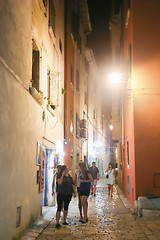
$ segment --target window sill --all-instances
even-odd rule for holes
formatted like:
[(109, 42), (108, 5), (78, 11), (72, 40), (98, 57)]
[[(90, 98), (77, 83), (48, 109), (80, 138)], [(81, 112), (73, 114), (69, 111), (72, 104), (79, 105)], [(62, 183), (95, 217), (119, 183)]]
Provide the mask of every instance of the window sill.
[(48, 103), (46, 107), (49, 112), (54, 116), (55, 116), (54, 111), (50, 105)]
[(39, 102), (41, 106), (42, 105), (44, 101), (43, 97), (41, 95), (36, 89), (37, 88), (31, 87), (30, 86), (29, 91), (30, 93), (34, 99), (38, 101), (38, 104)]

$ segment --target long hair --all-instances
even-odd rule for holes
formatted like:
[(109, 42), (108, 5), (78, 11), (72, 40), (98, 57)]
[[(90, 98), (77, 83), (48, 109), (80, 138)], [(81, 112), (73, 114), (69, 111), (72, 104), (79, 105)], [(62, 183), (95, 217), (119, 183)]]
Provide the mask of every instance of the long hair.
[(86, 179), (86, 172), (87, 168), (85, 162), (81, 162), (80, 164), (79, 162), (79, 166), (81, 169), (82, 177), (85, 181)]
[(60, 174), (62, 174), (62, 172), (68, 167), (66, 165), (62, 165), (60, 169)]
[(109, 163), (108, 166), (110, 165), (112, 168), (113, 170), (113, 164), (111, 163)]

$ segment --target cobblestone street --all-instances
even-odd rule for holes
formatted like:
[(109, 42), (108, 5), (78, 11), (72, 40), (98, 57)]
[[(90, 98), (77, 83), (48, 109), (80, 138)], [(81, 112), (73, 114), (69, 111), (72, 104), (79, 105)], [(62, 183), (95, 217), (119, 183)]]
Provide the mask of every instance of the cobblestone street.
[(77, 203), (77, 199), (72, 199), (69, 210), (68, 219), (69, 226), (63, 226), (59, 229), (55, 229), (55, 219), (56, 207), (46, 207), (44, 210), (43, 217), (36, 222), (25, 234), (20, 240), (49, 240), (56, 239), (61, 240), (83, 239), (88, 240), (105, 239), (103, 240), (115, 239), (119, 240), (124, 239), (130, 239), (128, 240), (136, 239), (143, 240), (148, 239), (152, 240), (156, 239), (160, 239), (160, 219), (153, 218), (141, 218), (133, 214), (127, 201), (121, 192), (114, 188), (114, 194), (112, 199), (108, 197), (106, 183), (106, 179), (102, 177), (98, 184), (97, 193), (96, 197), (90, 196), (88, 200), (89, 204), (89, 210), (88, 215), (89, 219), (88, 223), (84, 224), (79, 222), (79, 215)]

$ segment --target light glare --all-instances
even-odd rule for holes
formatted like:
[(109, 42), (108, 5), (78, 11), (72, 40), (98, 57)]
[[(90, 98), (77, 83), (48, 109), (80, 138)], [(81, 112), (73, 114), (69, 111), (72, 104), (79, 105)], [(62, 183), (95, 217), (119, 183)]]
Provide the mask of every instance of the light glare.
[(110, 83), (115, 84), (116, 83), (120, 83), (121, 78), (122, 74), (117, 72), (113, 72), (109, 74), (108, 74), (110, 82)]
[(113, 130), (113, 125), (111, 125), (113, 124), (109, 125), (110, 130)]

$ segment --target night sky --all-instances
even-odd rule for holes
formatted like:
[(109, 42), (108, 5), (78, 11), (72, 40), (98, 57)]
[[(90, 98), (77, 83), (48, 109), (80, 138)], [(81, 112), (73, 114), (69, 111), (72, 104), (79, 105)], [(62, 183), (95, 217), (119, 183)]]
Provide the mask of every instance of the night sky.
[(88, 0), (88, 6), (90, 17), (91, 25), (92, 29), (92, 33), (88, 36), (87, 41), (88, 39), (88, 46), (93, 49), (94, 54), (96, 58), (97, 64), (98, 62), (99, 67), (106, 68), (110, 68), (111, 60), (110, 55), (111, 57), (110, 45), (109, 26), (109, 22), (111, 7), (111, 1), (113, 0)]

